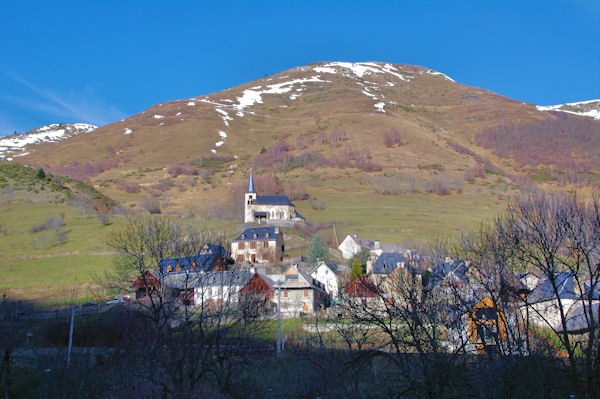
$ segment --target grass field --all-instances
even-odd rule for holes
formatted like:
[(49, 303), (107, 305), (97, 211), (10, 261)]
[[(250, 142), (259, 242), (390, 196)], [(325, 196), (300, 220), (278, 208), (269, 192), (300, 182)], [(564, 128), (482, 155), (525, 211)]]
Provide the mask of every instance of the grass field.
[[(106, 279), (106, 272), (112, 272), (112, 250), (105, 244), (112, 232), (124, 225), (125, 216), (112, 216), (108, 224), (102, 223), (95, 214), (83, 217), (77, 209), (68, 205), (14, 201), (0, 206), (0, 273), (4, 276), (0, 280), (0, 293), (21, 299), (39, 300), (45, 302), (59, 302), (69, 300), (75, 287), (79, 298), (87, 298), (97, 295), (103, 295), (99, 288), (98, 282)], [(199, 227), (224, 235), (226, 240), (235, 235), (236, 222), (224, 223), (194, 219), (184, 220)], [(37, 232), (31, 232), (51, 219), (61, 220), (63, 225), (57, 228), (53, 227)], [(61, 232), (63, 237), (56, 237)]]
[[(113, 232), (121, 227), (125, 220), (124, 216), (111, 216), (108, 224), (103, 223), (95, 214), (83, 216), (78, 209), (70, 205), (14, 200), (0, 205), (0, 272), (4, 275), (0, 282), (0, 294), (6, 294), (12, 297), (47, 302), (59, 302), (69, 300), (76, 286), (79, 299), (105, 294), (99, 288), (99, 281), (106, 280), (106, 272), (112, 271), (112, 253), (106, 242)], [(351, 185), (340, 176), (323, 174), (318, 177), (322, 183), (317, 187), (309, 187), (311, 193), (315, 193), (310, 200), (296, 201), (297, 208), (312, 224), (325, 226), (335, 223), (338, 240), (342, 240), (346, 234), (356, 233), (366, 238), (392, 244), (406, 244), (424, 242), (439, 236), (456, 237), (459, 232), (491, 219), (505, 208), (505, 203), (481, 187), (480, 192), (442, 196), (430, 194), (411, 194), (388, 196), (374, 194), (368, 186), (355, 183)], [(222, 235), (226, 243), (238, 234), (243, 225), (238, 221), (225, 222), (201, 219), (197, 217), (180, 217), (181, 221)], [(291, 230), (284, 230), (288, 256), (305, 255), (311, 238)], [(326, 227), (320, 233), (327, 241), (332, 242), (333, 230)], [(59, 221), (60, 226), (43, 227), (49, 220)]]

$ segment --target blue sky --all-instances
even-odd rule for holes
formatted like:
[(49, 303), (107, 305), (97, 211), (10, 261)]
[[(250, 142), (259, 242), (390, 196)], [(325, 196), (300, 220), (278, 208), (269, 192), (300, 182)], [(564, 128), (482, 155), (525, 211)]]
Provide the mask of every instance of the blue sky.
[(213, 1), (30, 1), (0, 0), (0, 136), (58, 122), (87, 122), (103, 125), (137, 113), (157, 103), (215, 92), (293, 67), (319, 61), (380, 61), (421, 65), (441, 71), (461, 83), (485, 88), (515, 99), (545, 105), (600, 98), (600, 4), (597, 0), (443, 1)]

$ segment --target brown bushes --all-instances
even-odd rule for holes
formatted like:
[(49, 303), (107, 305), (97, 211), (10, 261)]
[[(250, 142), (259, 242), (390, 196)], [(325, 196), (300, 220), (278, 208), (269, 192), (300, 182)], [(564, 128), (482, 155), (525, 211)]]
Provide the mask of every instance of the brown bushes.
[(141, 187), (138, 183), (125, 181), (117, 181), (116, 184), (116, 188), (122, 191), (129, 193), (138, 193), (141, 191)]

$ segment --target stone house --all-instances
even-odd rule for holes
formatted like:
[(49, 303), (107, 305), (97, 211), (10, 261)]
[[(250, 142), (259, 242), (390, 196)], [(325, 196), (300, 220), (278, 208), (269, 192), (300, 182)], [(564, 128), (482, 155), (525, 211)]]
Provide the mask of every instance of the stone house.
[(295, 205), (291, 202), (287, 196), (281, 195), (258, 195), (255, 189), (252, 172), (251, 170), (249, 178), (247, 190), (245, 194), (244, 211), (244, 223), (262, 223), (281, 222), (285, 221), (290, 222), (295, 222), (304, 221), (304, 218), (295, 209)]
[(280, 298), (276, 292), (273, 300), (276, 304), (279, 299), (281, 302), (281, 312), (287, 317), (296, 317), (302, 314), (313, 314), (320, 310), (330, 306), (330, 297), (326, 290), (325, 285), (314, 278), (296, 265), (291, 265), (283, 274), (279, 280), (275, 282), (276, 287), (281, 289)]
[(273, 263), (281, 261), (285, 251), (283, 234), (278, 227), (256, 227), (246, 229), (231, 242), (231, 255), (236, 263)]
[[(547, 278), (542, 280), (527, 298), (527, 305), (521, 308), (522, 317), (527, 317), (527, 310), (530, 322), (546, 327), (550, 327), (558, 331), (564, 330), (560, 313), (560, 305), (563, 308), (568, 332), (588, 330), (587, 320), (590, 319), (585, 314), (597, 309), (600, 302), (600, 289), (597, 285), (593, 291), (590, 287), (589, 281), (584, 283), (583, 287), (579, 288), (574, 275), (568, 272), (564, 272), (555, 275), (554, 280), (557, 288), (558, 296), (554, 292), (551, 281)], [(592, 301), (591, 308), (589, 300), (590, 296)]]

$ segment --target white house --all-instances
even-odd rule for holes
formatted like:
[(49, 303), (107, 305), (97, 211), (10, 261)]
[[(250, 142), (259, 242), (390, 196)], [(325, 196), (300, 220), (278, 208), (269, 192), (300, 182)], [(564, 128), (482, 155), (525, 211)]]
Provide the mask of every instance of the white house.
[(315, 279), (324, 284), (327, 292), (330, 296), (333, 299), (337, 298), (339, 293), (338, 290), (339, 284), (338, 273), (339, 271), (337, 265), (336, 265), (322, 261), (318, 261), (317, 265), (311, 270), (309, 274)]
[[(578, 287), (572, 274), (565, 272), (555, 275), (555, 283), (558, 293), (558, 298), (555, 294), (550, 280), (546, 278), (540, 282), (532, 292), (527, 299), (527, 305), (521, 308), (521, 313), (523, 317), (527, 317), (527, 310), (531, 322), (544, 327), (550, 327), (558, 331), (563, 331), (563, 329), (559, 305), (562, 306), (565, 316), (567, 326), (567, 330), (572, 331), (586, 330), (587, 324), (584, 313), (590, 311), (588, 297), (591, 289), (587, 281), (583, 290)], [(597, 286), (592, 293), (592, 307), (597, 309), (600, 298), (600, 293)]]
[(371, 241), (362, 238), (355, 234), (351, 234), (346, 236), (346, 237), (338, 247), (341, 252), (344, 259), (349, 259), (363, 250), (361, 249), (366, 249), (370, 250), (374, 249), (374, 243)]

